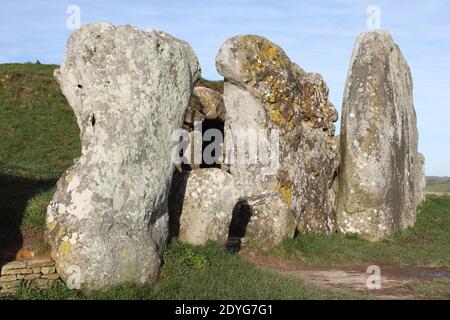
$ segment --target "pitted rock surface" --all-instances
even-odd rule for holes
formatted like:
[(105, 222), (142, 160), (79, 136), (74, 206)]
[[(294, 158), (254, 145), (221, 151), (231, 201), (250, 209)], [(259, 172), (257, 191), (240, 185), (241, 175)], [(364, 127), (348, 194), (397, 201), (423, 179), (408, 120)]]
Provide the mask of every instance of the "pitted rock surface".
[[(230, 172), (241, 190), (243, 197), (261, 197), (279, 193), (294, 218), (294, 222), (301, 231), (331, 232), (335, 227), (335, 196), (329, 194), (336, 176), (338, 153), (334, 137), (334, 123), (337, 119), (337, 112), (328, 99), (328, 88), (319, 74), (307, 73), (290, 60), (282, 49), (265, 38), (253, 35), (235, 36), (225, 42), (217, 55), (216, 64), (219, 73), (225, 77), (224, 100), (226, 112), (225, 131), (225, 140), (226, 150), (233, 150), (233, 146), (252, 137), (247, 128), (254, 131), (266, 130), (266, 138), (274, 129), (279, 131), (279, 145), (268, 143), (268, 150), (274, 151), (278, 166), (270, 167), (260, 162), (250, 164), (242, 163), (230, 163)], [(282, 233), (287, 236), (291, 236), (291, 232), (287, 228)], [(228, 151), (226, 158), (230, 162), (230, 155)]]
[(195, 245), (203, 245), (209, 240), (215, 241), (224, 245), (227, 240), (234, 207), (238, 203), (240, 195), (231, 175), (217, 168), (209, 168), (207, 169), (199, 169), (189, 172), (186, 189), (180, 220), (179, 240), (183, 242)]
[(174, 143), (171, 139), (172, 132), (181, 125), (195, 82), (199, 76), (200, 70), (195, 53), (186, 42), (178, 40), (167, 34), (151, 30), (144, 32), (130, 26), (120, 26), (104, 23), (84, 26), (72, 34), (68, 42), (64, 61), (55, 74), (64, 94), (74, 111), (81, 132), (82, 154), (76, 162), (59, 180), (57, 190), (47, 210), (47, 232), (58, 272), (64, 281), (70, 283), (80, 278), (81, 289), (86, 291), (107, 287), (126, 282), (150, 285), (156, 279), (161, 261), (160, 257), (168, 236), (167, 198), (173, 171), (171, 154)]
[(418, 154), (418, 134), (412, 93), (413, 85), (409, 67), (399, 48), (387, 31), (380, 31), (364, 33), (357, 38), (352, 57), (344, 95), (340, 150), (341, 154), (341, 166), (339, 184), (338, 229), (344, 233), (357, 233), (374, 240), (380, 239), (414, 224), (416, 219), (416, 208), (423, 195), (423, 161)]

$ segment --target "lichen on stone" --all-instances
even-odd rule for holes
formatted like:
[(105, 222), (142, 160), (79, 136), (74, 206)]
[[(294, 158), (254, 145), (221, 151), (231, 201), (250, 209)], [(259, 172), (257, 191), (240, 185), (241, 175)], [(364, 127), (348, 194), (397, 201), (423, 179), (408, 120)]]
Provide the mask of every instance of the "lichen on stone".
[[(230, 124), (240, 124), (249, 128), (276, 129), (280, 133), (279, 158), (279, 170), (271, 176), (261, 178), (260, 165), (248, 166), (242, 165), (230, 166), (231, 173), (248, 195), (264, 194), (275, 191), (280, 195), (280, 199), (285, 202), (292, 216), (300, 222), (306, 208), (310, 206), (312, 214), (308, 219), (324, 221), (335, 221), (335, 217), (329, 217), (335, 214), (334, 200), (329, 201), (328, 193), (335, 179), (337, 151), (336, 143), (334, 139), (334, 123), (337, 119), (337, 112), (328, 100), (328, 88), (320, 75), (303, 71), (300, 67), (291, 61), (282, 48), (262, 37), (254, 35), (235, 36), (225, 42), (218, 54), (216, 61), (217, 69), (225, 78), (225, 86), (224, 99)], [(311, 223), (313, 231), (328, 232), (331, 228), (326, 227), (324, 223)], [(229, 126), (231, 134), (239, 135), (232, 140), (237, 141), (241, 138), (238, 131), (233, 132), (233, 126)]]

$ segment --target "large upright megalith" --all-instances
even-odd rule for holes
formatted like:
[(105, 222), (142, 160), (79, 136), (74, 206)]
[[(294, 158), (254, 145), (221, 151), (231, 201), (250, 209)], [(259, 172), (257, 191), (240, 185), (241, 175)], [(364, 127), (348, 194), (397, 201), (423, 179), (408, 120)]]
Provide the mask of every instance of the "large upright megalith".
[(224, 100), (226, 112), (225, 123), (225, 138), (226, 160), (230, 165), (230, 172), (241, 191), (243, 197), (254, 210), (254, 217), (249, 223), (249, 230), (261, 235), (259, 242), (265, 246), (271, 246), (285, 236), (292, 236), (296, 227), (303, 231), (314, 231), (325, 232), (333, 230), (335, 211), (332, 187), (336, 171), (337, 148), (334, 139), (334, 123), (337, 119), (337, 112), (328, 100), (328, 88), (320, 75), (305, 72), (292, 62), (281, 48), (263, 37), (251, 35), (235, 36), (225, 42), (217, 55), (216, 64), (218, 72), (225, 77)]
[(130, 26), (115, 26), (107, 23), (84, 26), (70, 37), (64, 62), (55, 74), (64, 94), (74, 111), (81, 132), (82, 154), (76, 162), (59, 180), (57, 191), (47, 211), (47, 230), (58, 272), (64, 280), (74, 287), (80, 286), (82, 290), (102, 288), (125, 282), (151, 284), (158, 274), (161, 252), (165, 246), (168, 234), (167, 198), (173, 171), (171, 156), (174, 143), (171, 139), (172, 132), (181, 126), (194, 84), (199, 76), (199, 65), (195, 54), (188, 44), (164, 33), (151, 30), (144, 32)]
[(422, 190), (423, 168), (423, 159), (418, 156), (418, 134), (412, 93), (413, 85), (409, 67), (399, 48), (388, 31), (376, 31), (361, 34), (357, 39), (353, 51), (344, 94), (340, 148), (341, 160), (337, 222), (339, 231), (346, 233), (357, 233), (375, 240), (412, 225), (415, 221), (417, 203), (422, 197)]

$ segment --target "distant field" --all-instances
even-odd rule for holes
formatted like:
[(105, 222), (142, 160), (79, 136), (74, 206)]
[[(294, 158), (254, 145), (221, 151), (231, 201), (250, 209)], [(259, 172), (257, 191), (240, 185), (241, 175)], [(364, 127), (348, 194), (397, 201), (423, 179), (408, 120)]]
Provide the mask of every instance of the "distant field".
[(435, 184), (427, 185), (425, 189), (425, 191), (430, 192), (449, 192), (450, 194), (450, 183), (445, 183), (447, 184)]

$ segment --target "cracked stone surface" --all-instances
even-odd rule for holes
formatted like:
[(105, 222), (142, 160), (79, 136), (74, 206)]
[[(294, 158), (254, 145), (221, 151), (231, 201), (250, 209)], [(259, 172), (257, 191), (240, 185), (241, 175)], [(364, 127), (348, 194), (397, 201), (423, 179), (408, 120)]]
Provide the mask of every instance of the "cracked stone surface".
[(414, 224), (416, 219), (416, 206), (423, 200), (424, 175), (423, 170), (424, 158), (418, 154), (418, 133), (416, 123), (416, 115), (413, 103), (413, 84), (409, 67), (399, 48), (387, 31), (380, 30), (361, 34), (356, 41), (352, 56), (344, 94), (340, 147), (341, 159), (341, 167), (339, 181), (339, 200), (337, 220), (339, 232), (348, 233), (356, 233), (373, 240), (381, 239), (398, 230), (404, 229)]
[(74, 164), (58, 181), (57, 190), (47, 210), (47, 232), (58, 272), (66, 283), (73, 283), (79, 275), (83, 291), (109, 287), (126, 281), (148, 286), (156, 280), (161, 262), (160, 258), (168, 236), (167, 198), (173, 172), (171, 154), (174, 143), (171, 139), (172, 131), (180, 127), (193, 89), (193, 85), (201, 74), (196, 55), (187, 43), (176, 39), (166, 33), (152, 30), (142, 31), (129, 25), (117, 26), (107, 23), (84, 26), (72, 34), (68, 42), (64, 61), (59, 69), (55, 71), (55, 76), (76, 116), (80, 132), (82, 147), (81, 157)]
[[(334, 124), (338, 117), (337, 111), (328, 100), (328, 86), (319, 74), (305, 72), (299, 66), (292, 62), (281, 48), (263, 37), (252, 35), (235, 36), (225, 42), (217, 55), (216, 64), (219, 73), (225, 77), (224, 100), (226, 112), (225, 131), (225, 145), (232, 151), (232, 146), (250, 139), (252, 134), (247, 130), (266, 130), (267, 148), (278, 166), (269, 166), (259, 159), (257, 163), (230, 163), (230, 172), (241, 190), (243, 198), (259, 199), (265, 205), (258, 210), (270, 210), (283, 216), (279, 221), (292, 221), (288, 216), (293, 216), (292, 222), (300, 231), (329, 232), (335, 230), (335, 186), (336, 174), (339, 161)], [(283, 230), (277, 229), (282, 234), (275, 237), (267, 234), (272, 240), (292, 236), (291, 228), (281, 223), (285, 226)], [(270, 201), (263, 201), (264, 197), (281, 198), (285, 204), (285, 211), (278, 205), (278, 201), (272, 202), (274, 207), (270, 207)], [(267, 139), (271, 131), (279, 131), (279, 146)], [(270, 213), (261, 215), (270, 218)], [(267, 241), (263, 246), (274, 241)], [(226, 158), (230, 159), (229, 151)]]
[(222, 244), (226, 243), (234, 208), (240, 197), (240, 193), (231, 175), (217, 168), (209, 168), (207, 169), (199, 169), (189, 172), (180, 220), (179, 240), (183, 242), (195, 245), (203, 245), (209, 240), (215, 241)]

